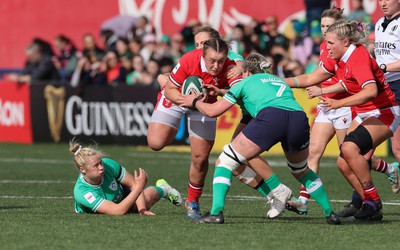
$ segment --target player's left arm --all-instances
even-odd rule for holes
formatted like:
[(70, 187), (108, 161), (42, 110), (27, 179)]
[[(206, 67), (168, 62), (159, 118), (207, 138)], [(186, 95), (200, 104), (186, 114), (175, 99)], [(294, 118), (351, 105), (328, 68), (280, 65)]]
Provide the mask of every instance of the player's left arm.
[(211, 104), (200, 101), (195, 102), (194, 104), (194, 108), (196, 108), (202, 113), (210, 117), (217, 117), (221, 115), (234, 105), (230, 102), (223, 98), (221, 98), (216, 102)]
[(355, 94), (345, 98), (337, 100), (336, 99), (326, 98), (321, 98), (322, 100), (321, 104), (324, 106), (328, 107), (328, 110), (340, 108), (340, 107), (355, 106), (363, 104), (371, 100), (376, 97), (378, 93), (378, 89), (376, 83), (372, 81), (371, 82), (364, 84), (364, 86), (361, 91)]
[[(129, 188), (131, 189), (129, 190), (134, 190), (135, 186), (137, 185), (135, 179), (132, 174), (131, 174), (127, 171), (126, 171), (123, 179), (122, 179), (120, 183), (125, 186)], [(138, 210), (139, 214), (145, 214), (143, 213), (147, 211), (145, 200), (145, 198), (143, 192), (141, 192), (139, 196), (137, 198), (135, 202), (135, 204)]]
[(229, 108), (233, 106), (234, 104), (228, 101), (223, 98), (219, 99), (217, 102), (213, 103), (209, 103), (203, 102), (205, 100), (205, 96), (201, 97), (202, 96), (197, 96), (193, 94), (192, 95), (188, 95), (180, 94), (177, 101), (180, 106), (193, 108), (197, 108), (201, 113), (210, 117), (215, 117), (219, 116), (229, 109)]
[(386, 66), (386, 71), (389, 72), (396, 72), (400, 71), (400, 61), (395, 61), (391, 63), (387, 63)]

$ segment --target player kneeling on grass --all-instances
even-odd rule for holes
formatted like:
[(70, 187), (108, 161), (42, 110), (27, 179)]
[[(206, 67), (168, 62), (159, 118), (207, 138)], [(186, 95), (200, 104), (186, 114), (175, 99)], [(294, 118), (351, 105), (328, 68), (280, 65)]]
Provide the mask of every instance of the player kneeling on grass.
[(221, 115), (240, 100), (253, 119), (233, 140), (230, 144), (225, 146), (216, 163), (213, 182), (213, 197), (212, 208), (210, 213), (196, 220), (200, 223), (212, 223), (219, 224), (224, 223), (223, 211), (225, 203), (225, 199), (231, 184), (232, 172), (249, 160), (268, 150), (280, 141), (287, 160), (288, 165), (294, 177), (302, 183), (310, 194), (322, 208), (328, 224), (340, 224), (339, 218), (333, 211), (321, 180), (317, 174), (307, 167), (307, 163), (309, 139), (309, 128), (308, 119), (304, 111), (294, 98), (292, 90), (283, 80), (266, 72), (268, 64), (265, 58), (259, 54), (249, 54), (244, 63), (244, 79), (231, 87), (224, 97), (212, 104), (203, 102), (194, 95), (180, 95), (177, 102), (182, 106), (196, 108), (202, 113), (208, 116), (215, 117)]
[(130, 212), (137, 213), (144, 215), (156, 215), (148, 210), (162, 198), (165, 198), (173, 204), (179, 206), (183, 202), (180, 193), (169, 185), (166, 181), (162, 179), (158, 180), (155, 186), (144, 188), (148, 180), (147, 173), (141, 168), (132, 175), (123, 167), (115, 161), (109, 158), (105, 158), (102, 152), (90, 147), (83, 147), (74, 141), (70, 141), (70, 150), (74, 155), (74, 162), (79, 172), (78, 178), (74, 188), (75, 210), (78, 213), (96, 213), (118, 215), (123, 215)]

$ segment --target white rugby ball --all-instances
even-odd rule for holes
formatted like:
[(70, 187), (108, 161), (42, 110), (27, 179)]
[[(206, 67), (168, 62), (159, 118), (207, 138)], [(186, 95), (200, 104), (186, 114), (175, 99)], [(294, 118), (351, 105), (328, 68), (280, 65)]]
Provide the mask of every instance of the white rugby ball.
[(183, 94), (189, 95), (190, 94), (202, 94), (200, 93), (206, 94), (206, 90), (203, 88), (202, 87), (204, 83), (202, 79), (197, 76), (191, 76), (187, 77), (182, 85), (181, 92)]

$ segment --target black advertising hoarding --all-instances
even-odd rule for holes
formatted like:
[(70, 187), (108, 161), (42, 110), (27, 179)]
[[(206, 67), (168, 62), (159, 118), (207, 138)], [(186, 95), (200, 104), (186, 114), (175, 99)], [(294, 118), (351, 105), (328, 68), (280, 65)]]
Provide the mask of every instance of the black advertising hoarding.
[(78, 89), (67, 86), (39, 85), (31, 85), (31, 102), (32, 118), (33, 142), (48, 142), (52, 141), (59, 142), (68, 142), (71, 138), (75, 137), (83, 142), (113, 143), (124, 144), (147, 145), (147, 127), (156, 102), (157, 94), (153, 87), (140, 85), (134, 86), (129, 86), (123, 85), (114, 87), (110, 86), (86, 86), (84, 92), (79, 93)]

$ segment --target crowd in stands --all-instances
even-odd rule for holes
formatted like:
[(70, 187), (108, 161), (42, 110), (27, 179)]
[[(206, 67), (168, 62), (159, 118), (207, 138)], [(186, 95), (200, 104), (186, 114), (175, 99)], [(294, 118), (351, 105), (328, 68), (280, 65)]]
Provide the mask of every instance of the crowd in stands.
[[(51, 82), (84, 87), (92, 84), (116, 86), (120, 84), (133, 85), (137, 84), (152, 85), (158, 91), (157, 75), (161, 73), (169, 73), (184, 53), (195, 48), (193, 31), (200, 26), (205, 25), (196, 20), (191, 20), (179, 31), (174, 34), (157, 36), (154, 28), (146, 17), (142, 15), (124, 37), (120, 37), (111, 29), (100, 30), (100, 44), (96, 44), (95, 34), (87, 33), (82, 38), (83, 48), (78, 48), (68, 36), (61, 34), (56, 37), (52, 44), (39, 38), (35, 38), (26, 50), (26, 64), (21, 74), (8, 74), (8, 80), (33, 83)], [(328, 9), (324, 6), (317, 6), (324, 2), (331, 1), (310, 1), (309, 5), (318, 4), (312, 8), (306, 8), (307, 14), (310, 18), (317, 17), (313, 20), (293, 20), (285, 29), (285, 35), (278, 30), (279, 22), (276, 16), (269, 16), (262, 20), (254, 20), (249, 23), (237, 23), (229, 34), (225, 34), (225, 38), (229, 43), (233, 51), (245, 57), (250, 53), (257, 52), (265, 56), (271, 61), (274, 74), (284, 78), (311, 72), (318, 66), (319, 46), (323, 39), (319, 19), (323, 10)], [(349, 13), (348, 18), (369, 24), (373, 30), (371, 19), (363, 9), (362, 0), (353, 0), (354, 9)], [(373, 54), (373, 41), (366, 46), (372, 45), (370, 50)]]

